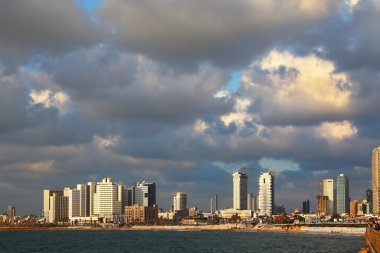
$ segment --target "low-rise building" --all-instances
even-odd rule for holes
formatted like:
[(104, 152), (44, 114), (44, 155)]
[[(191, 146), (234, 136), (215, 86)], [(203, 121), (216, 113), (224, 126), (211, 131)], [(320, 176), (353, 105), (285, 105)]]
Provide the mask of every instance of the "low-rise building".
[(143, 206), (139, 205), (135, 204), (137, 205), (129, 206), (125, 207), (125, 222), (130, 223), (134, 222), (141, 223), (151, 222), (157, 220), (158, 218), (158, 207), (157, 205), (149, 206)]
[(229, 219), (233, 216), (236, 215), (238, 215), (241, 219), (245, 219), (252, 218), (253, 216), (253, 211), (251, 210), (237, 210), (232, 208), (230, 209), (226, 209), (220, 210), (218, 211), (218, 215), (220, 218)]

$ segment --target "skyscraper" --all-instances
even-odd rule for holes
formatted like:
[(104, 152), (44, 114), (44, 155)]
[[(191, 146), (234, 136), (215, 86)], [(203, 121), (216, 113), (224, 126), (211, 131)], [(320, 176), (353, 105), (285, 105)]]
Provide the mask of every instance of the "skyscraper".
[(307, 200), (303, 201), (303, 214), (309, 214), (310, 212), (310, 203), (309, 199), (305, 199)]
[(7, 215), (8, 213), (9, 218), (11, 221), (12, 223), (16, 215), (16, 210), (14, 206), (8, 206)]
[(88, 182), (87, 187), (87, 216), (94, 216), (94, 195), (96, 191), (96, 182)]
[(259, 211), (259, 215), (264, 215), (271, 216), (273, 212), (274, 204), (274, 173), (270, 172), (271, 173), (262, 173), (259, 178), (259, 208), (258, 206)]
[(138, 182), (134, 187), (134, 204), (137, 204), (141, 206), (152, 206), (156, 204), (156, 187), (155, 183), (143, 181), (142, 183)]
[(88, 207), (87, 201), (88, 203), (87, 185), (85, 184), (78, 184), (77, 186), (77, 190), (79, 190), (80, 199), (79, 204), (79, 209), (80, 211), (79, 216), (84, 217), (88, 216), (87, 215), (87, 205)]
[(80, 204), (80, 199), (81, 195), (80, 194), (80, 190), (76, 189), (72, 189), (68, 187), (64, 188), (64, 196), (67, 197), (68, 197), (68, 216), (71, 220), (72, 217), (78, 217), (81, 215)]
[(66, 221), (68, 217), (68, 197), (62, 195), (57, 193), (53, 193), (50, 197), (49, 206), (49, 220), (47, 220), (51, 223), (61, 221)]
[(372, 150), (372, 198), (373, 196), (372, 203), (372, 210), (374, 215), (379, 215), (380, 213), (380, 146)]
[(317, 213), (320, 214), (324, 214), (328, 213), (328, 200), (329, 200), (328, 196), (318, 195), (316, 196), (317, 200)]
[(373, 212), (373, 198), (372, 189), (367, 189), (366, 192), (366, 200), (368, 204), (369, 208), (368, 213), (372, 214)]
[(96, 192), (94, 195), (94, 214), (100, 216), (98, 217), (103, 217), (111, 215), (121, 215), (121, 202), (118, 201), (117, 188), (117, 184), (113, 182), (111, 178), (107, 177), (102, 180), (102, 182), (98, 182), (96, 186)]
[(218, 198), (217, 194), (213, 194), (215, 195), (212, 195), (210, 202), (210, 213), (213, 214), (218, 210)]
[(333, 214), (335, 210), (334, 209), (334, 180), (332, 179), (324, 179), (323, 182), (323, 196), (327, 196), (328, 198), (328, 207), (327, 211), (329, 214)]
[(175, 196), (173, 198), (173, 211), (184, 211), (188, 208), (186, 208), (187, 202), (187, 194), (183, 192), (177, 192)]
[(339, 174), (337, 178), (337, 213), (340, 214), (345, 214), (349, 213), (349, 206), (350, 202), (349, 197), (349, 182), (347, 177), (343, 174)]
[(254, 197), (253, 193), (248, 193), (247, 196), (247, 210), (254, 210)]
[(236, 172), (232, 174), (233, 178), (233, 208), (239, 210), (246, 210), (247, 208), (247, 182), (248, 178), (246, 174), (241, 172)]
[(63, 195), (63, 191), (59, 190), (61, 191), (56, 190), (44, 189), (43, 192), (43, 214), (45, 221), (49, 221), (49, 217), (50, 203), (50, 197), (55, 193), (58, 195), (56, 196), (61, 196)]

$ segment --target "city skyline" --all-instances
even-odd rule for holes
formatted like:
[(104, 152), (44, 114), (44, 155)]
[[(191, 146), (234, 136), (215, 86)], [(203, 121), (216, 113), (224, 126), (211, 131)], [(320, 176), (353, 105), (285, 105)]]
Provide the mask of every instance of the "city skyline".
[(217, 193), (219, 208), (230, 207), (232, 202), (231, 174), (243, 167), (250, 179), (247, 192), (256, 195), (258, 191), (257, 180), (261, 172), (273, 170), (276, 174), (276, 204), (286, 206), (287, 210), (299, 207), (307, 197), (310, 201), (311, 209), (315, 211), (315, 195), (319, 192), (321, 179), (335, 179), (342, 173), (350, 179), (350, 198), (360, 200), (371, 185), (371, 151), (380, 145), (380, 117), (376, 108), (380, 108), (378, 27), (373, 25), (380, 22), (380, 5), (378, 0), (342, 0), (332, 1), (302, 0), (260, 0), (216, 1), (208, 0), (191, 2), (186, 0), (148, 1), (84, 0), (14, 1), (0, 0), (0, 104), (0, 210), (5, 213), (8, 206), (15, 206), (19, 214), (39, 214), (42, 204), (41, 191), (43, 187), (56, 189), (111, 177), (126, 183), (148, 180), (157, 183), (157, 202), (166, 209), (171, 206), (175, 192), (188, 192), (187, 204), (207, 211), (210, 207), (210, 196)]

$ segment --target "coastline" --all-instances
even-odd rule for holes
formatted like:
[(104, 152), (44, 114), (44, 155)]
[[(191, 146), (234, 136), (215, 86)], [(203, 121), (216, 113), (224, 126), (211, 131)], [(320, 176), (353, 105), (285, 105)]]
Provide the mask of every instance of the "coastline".
[(51, 227), (24, 227), (20, 226), (4, 227), (0, 227), (0, 231), (34, 230), (70, 230), (74, 231), (89, 230), (101, 230), (148, 231), (230, 231), (253, 232), (289, 233), (335, 235), (360, 236), (364, 236), (366, 228), (363, 226), (310, 226), (298, 225), (276, 225), (260, 224), (255, 226), (242, 224), (221, 224), (217, 225), (153, 225), (149, 226), (145, 225), (136, 225), (129, 227), (107, 227), (73, 226)]

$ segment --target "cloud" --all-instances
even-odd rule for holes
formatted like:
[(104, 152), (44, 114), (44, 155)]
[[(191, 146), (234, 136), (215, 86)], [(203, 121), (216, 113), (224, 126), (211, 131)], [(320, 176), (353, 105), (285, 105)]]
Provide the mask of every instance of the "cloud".
[(347, 138), (351, 138), (357, 134), (358, 130), (351, 122), (347, 121), (344, 121), (340, 122), (325, 122), (321, 124), (321, 126), (315, 129), (316, 134), (318, 137), (326, 139), (328, 141), (334, 142), (335, 141), (341, 141)]
[(294, 55), (287, 51), (279, 52), (281, 51), (273, 50), (261, 60), (253, 62), (244, 74), (242, 81), (244, 85), (244, 93), (249, 93), (254, 101), (252, 106), (253, 110), (258, 111), (261, 121), (266, 124), (311, 124), (328, 119), (341, 118), (348, 115), (351, 104), (351, 98), (355, 91), (355, 85), (351, 82), (347, 73), (341, 73), (337, 72), (333, 62), (322, 59), (313, 54), (302, 56)]
[(7, 66), (15, 70), (18, 63), (26, 63), (32, 58), (31, 55), (36, 52), (45, 53), (49, 52), (54, 53), (64, 52), (74, 48), (90, 45), (99, 40), (102, 36), (102, 32), (97, 28), (93, 24), (87, 17), (82, 9), (72, 1), (65, 1), (53, 0), (49, 1), (37, 0), (24, 1), (16, 0), (12, 1), (0, 0), (1, 7), (0, 12), (0, 62), (7, 63)]
[(98, 13), (106, 29), (112, 32), (119, 43), (129, 50), (147, 54), (152, 57), (173, 63), (190, 64), (199, 61), (206, 61), (210, 60), (220, 65), (230, 66), (247, 62), (253, 56), (266, 49), (282, 36), (289, 36), (300, 29), (304, 29), (327, 18), (333, 10), (339, 6), (340, 1), (291, 0), (284, 3), (280, 1), (272, 0), (260, 1), (240, 0), (232, 2), (223, 0), (217, 3), (207, 0), (191, 2), (185, 1), (157, 1), (147, 0), (138, 2), (129, 0), (125, 1), (106, 0), (99, 8)]

